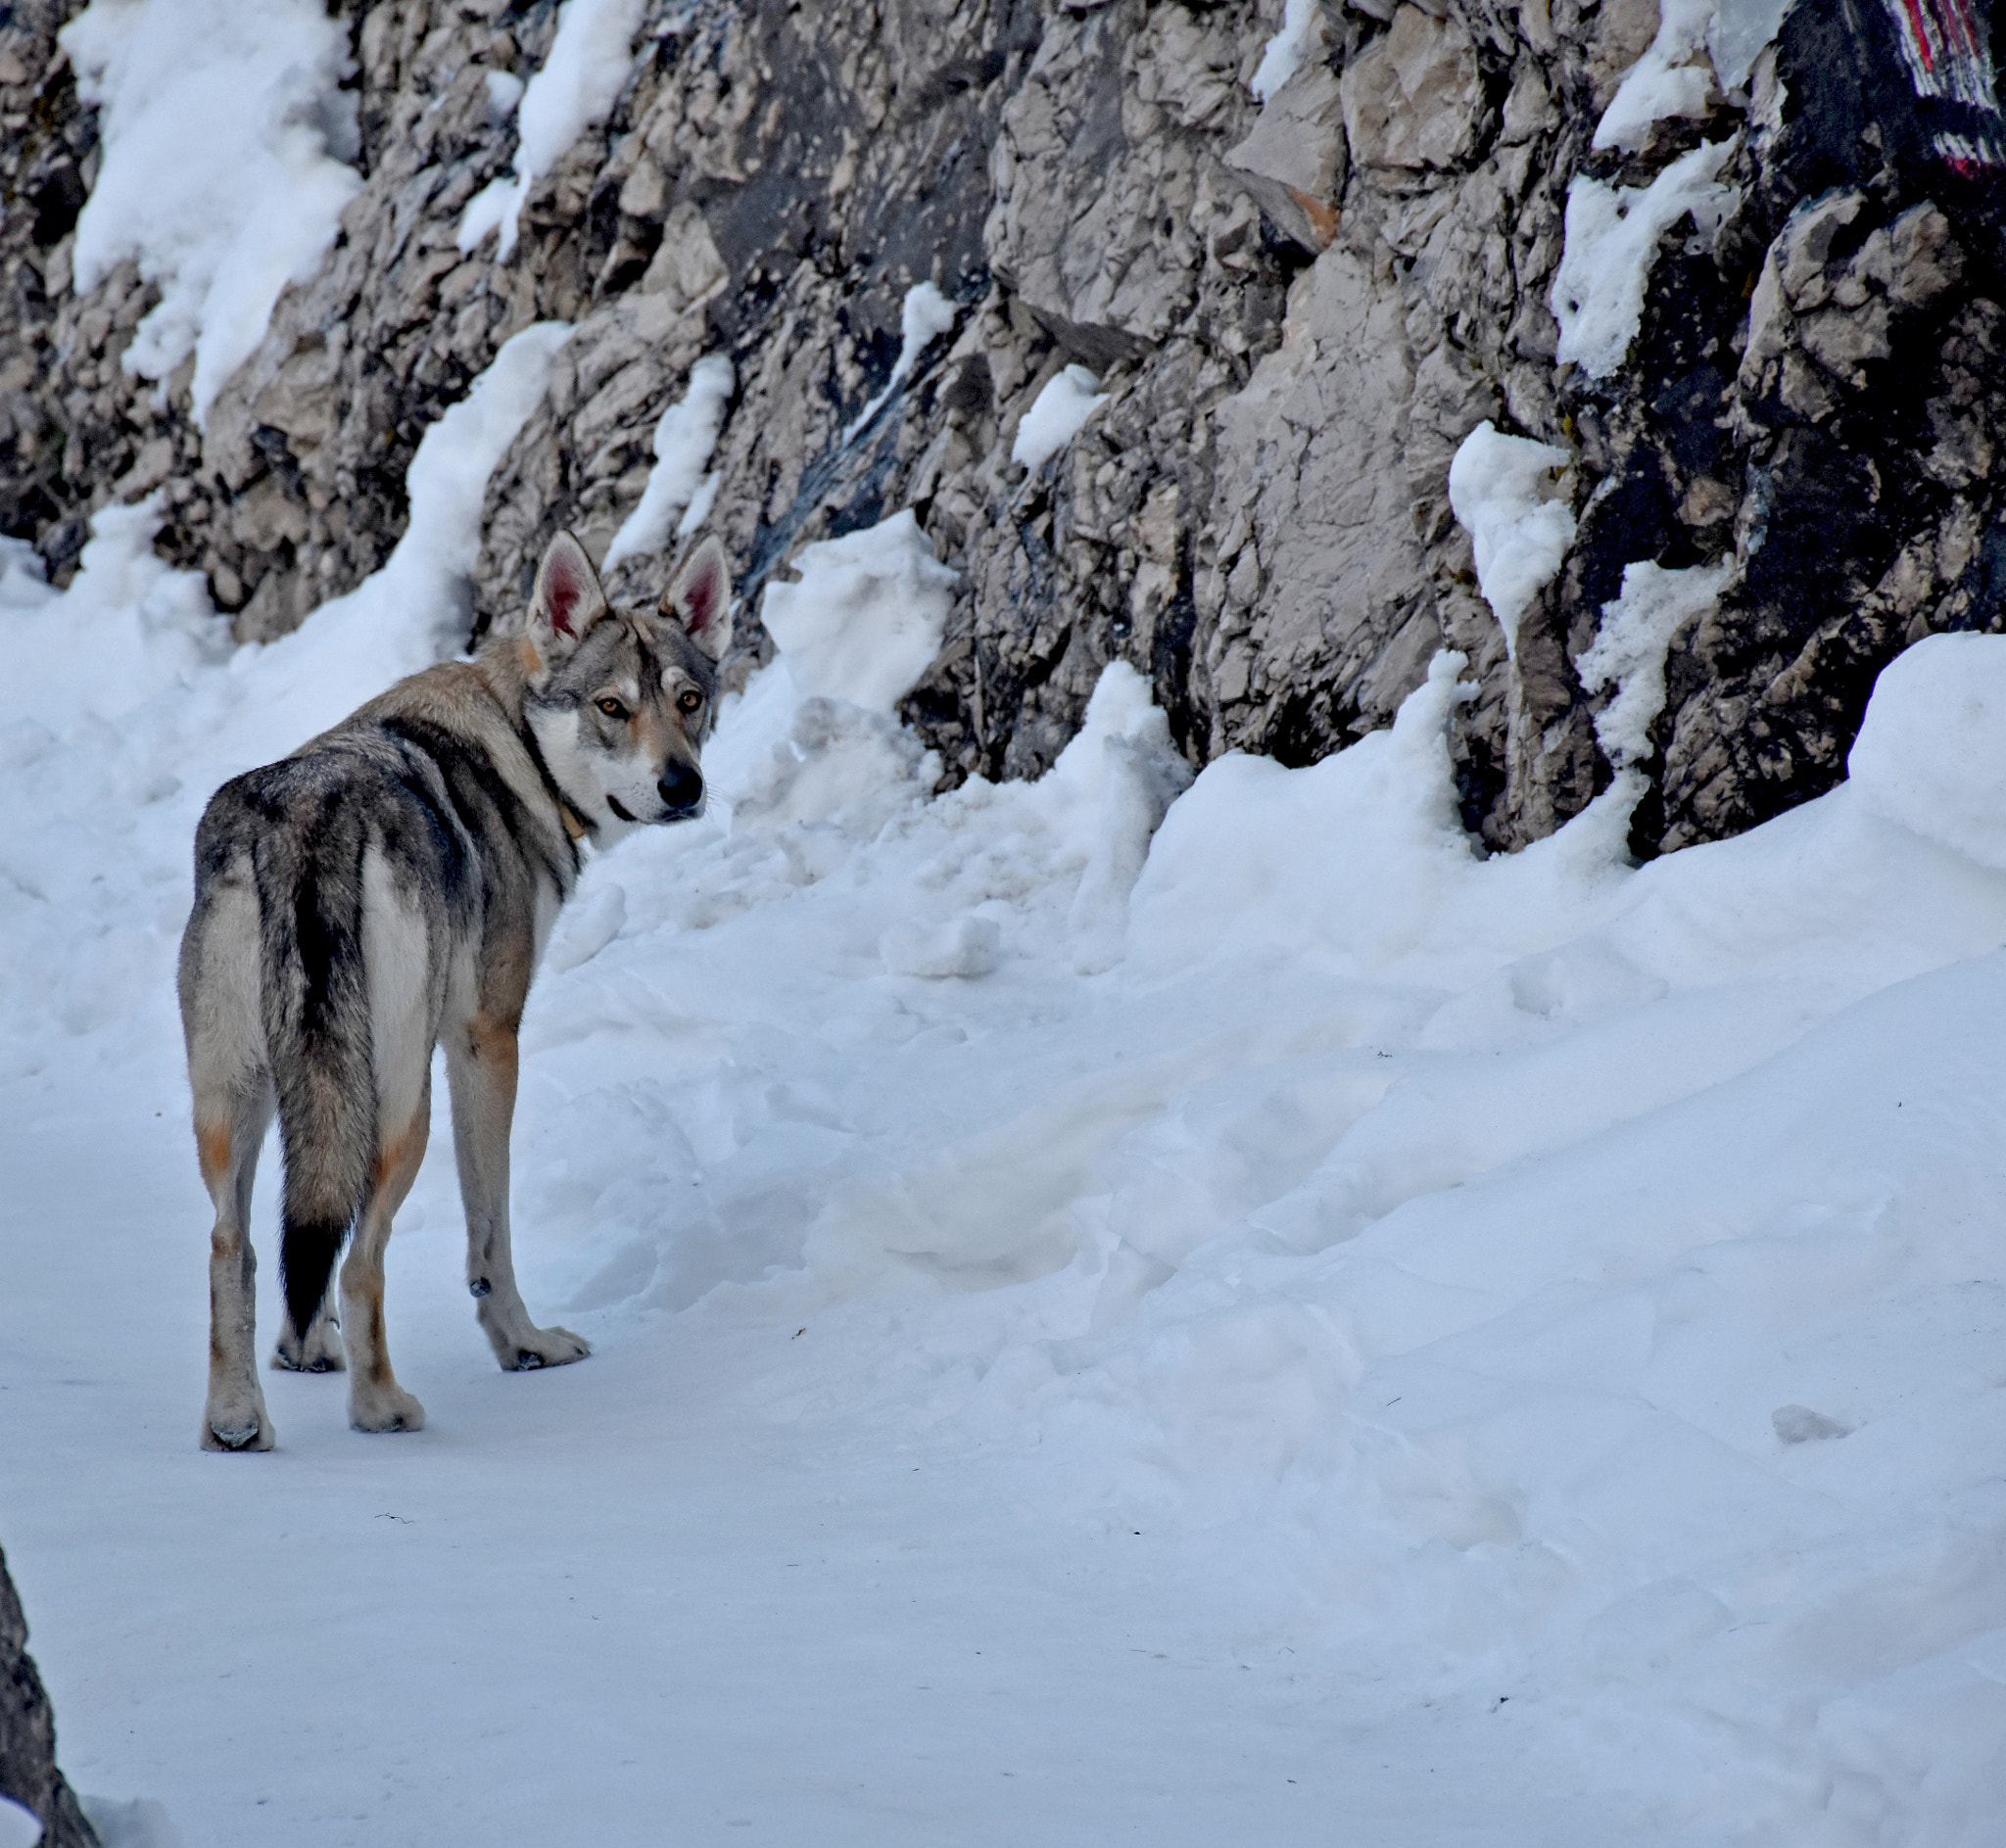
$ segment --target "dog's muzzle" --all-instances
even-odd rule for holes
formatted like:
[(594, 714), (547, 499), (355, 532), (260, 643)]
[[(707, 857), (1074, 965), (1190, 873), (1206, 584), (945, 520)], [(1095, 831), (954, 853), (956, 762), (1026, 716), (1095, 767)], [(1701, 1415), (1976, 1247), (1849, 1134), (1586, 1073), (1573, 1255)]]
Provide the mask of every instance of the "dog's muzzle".
[(673, 761), (664, 770), (657, 783), (657, 792), (665, 810), (660, 821), (671, 822), (693, 818), (702, 808), (704, 787), (701, 776), (693, 767)]

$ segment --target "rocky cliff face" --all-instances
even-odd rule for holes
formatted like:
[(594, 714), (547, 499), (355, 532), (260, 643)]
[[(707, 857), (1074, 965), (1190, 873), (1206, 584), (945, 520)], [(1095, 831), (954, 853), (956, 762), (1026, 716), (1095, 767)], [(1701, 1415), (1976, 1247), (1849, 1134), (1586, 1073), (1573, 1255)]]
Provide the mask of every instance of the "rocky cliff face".
[[(2006, 403), (1991, 18), (1977, 0), (1380, 0), (1295, 7), (1292, 74), (1268, 59), (1280, 0), (908, 0), (804, 9), (784, 0), (647, 0), (618, 100), (527, 185), (516, 242), (459, 245), (467, 204), (525, 160), (511, 100), (550, 54), (561, 21), (550, 0), (398, 0), (338, 6), (352, 67), (325, 141), (361, 178), (332, 251), (282, 296), (262, 343), (195, 422), (189, 363), (156, 386), (119, 363), (155, 292), (128, 261), (81, 295), (71, 284), (75, 228), (101, 155), (59, 48), (60, 0), (26, 0), (1, 29), (0, 529), (32, 540), (61, 579), (100, 504), (161, 494), (163, 552), (201, 571), (241, 638), (270, 638), (381, 563), (404, 527), (404, 473), (427, 425), (534, 319), (575, 322), (545, 401), (489, 485), (486, 548), (466, 587), (473, 628), (517, 605), (543, 541), (567, 524), (599, 555), (646, 485), (655, 424), (705, 354), (735, 368), (710, 511), (747, 594), (740, 659), (761, 651), (757, 592), (803, 546), (910, 507), (960, 584), (943, 649), (905, 706), (953, 778), (1035, 774), (1057, 756), (1110, 659), (1143, 671), (1194, 764), (1235, 747), (1304, 764), (1387, 722), (1444, 644), (1465, 651), (1477, 688), (1453, 736), (1466, 822), (1494, 849), (1547, 834), (1610, 782), (1614, 748), (1596, 724), (1618, 688), (1579, 665), (1621, 604), (1628, 566), (1717, 570), (1669, 635), (1664, 707), (1628, 757), (1648, 783), (1632, 830), (1640, 854), (1734, 832), (1836, 782), (1878, 668), (1927, 630), (2006, 624), (2006, 545), (1989, 472)], [(1448, 493), (1451, 458), (1485, 421), (1559, 451), (1543, 493), (1565, 505), (1573, 541), (1505, 634)], [(1092, 368), (1105, 401), (1071, 441), (1031, 467), (1012, 458), (1021, 418), (1069, 364)], [(952, 308), (946, 331), (903, 339), (902, 305), (926, 282)], [(645, 553), (613, 574), (630, 593), (667, 574)]]
[(0, 1795), (27, 1809), (43, 1823), (43, 1848), (96, 1848), (97, 1838), (55, 1762), (55, 1731), (53, 1716), (34, 1662), (26, 1652), (27, 1625), (4, 1559), (0, 1555)]

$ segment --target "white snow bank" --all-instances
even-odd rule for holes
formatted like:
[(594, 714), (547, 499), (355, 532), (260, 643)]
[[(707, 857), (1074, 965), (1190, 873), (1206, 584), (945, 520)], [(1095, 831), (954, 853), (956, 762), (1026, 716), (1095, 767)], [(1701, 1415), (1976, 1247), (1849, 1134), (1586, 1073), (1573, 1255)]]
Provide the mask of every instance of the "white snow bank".
[(928, 279), (909, 287), (901, 306), (901, 347), (885, 386), (868, 402), (843, 433), (845, 444), (866, 428), (901, 384), (910, 376), (919, 357), (932, 341), (952, 330), (956, 312), (954, 305)]
[(1012, 448), (1012, 459), (1032, 472), (1070, 442), (1110, 395), (1100, 392), (1098, 379), (1085, 365), (1069, 364), (1042, 387), (1036, 399), (1021, 418)]
[(1848, 760), (1849, 784), (1869, 810), (1986, 866), (2006, 870), (2006, 654), (1995, 638), (1963, 634), (1929, 636), (1902, 653), (1883, 671)]
[(679, 515), (686, 516), (675, 528), (676, 537), (687, 537), (707, 513), (718, 485), (705, 471), (727, 413), (736, 381), (731, 360), (714, 355), (694, 362), (683, 398), (663, 411), (651, 444), (656, 460), (642, 498), (610, 542), (601, 567), (607, 571), (625, 557), (662, 549)]
[(91, 290), (122, 260), (132, 259), (162, 297), (139, 324), (121, 358), (125, 371), (164, 380), (193, 353), (192, 401), (198, 426), (220, 388), (263, 340), (274, 303), (288, 282), (309, 280), (333, 242), (342, 210), (361, 184), (346, 161), (356, 155), (355, 102), (337, 87), (350, 69), (345, 32), (310, 0), (96, 0), (58, 35), (77, 73), (79, 96), (101, 107), (102, 167), (75, 228), (74, 282), (79, 293)]
[(1717, 0), (1661, 0), (1659, 27), (1650, 46), (1627, 72), (1597, 126), (1592, 145), (1598, 150), (1615, 148), (1634, 151), (1642, 147), (1653, 122), (1667, 118), (1704, 118), (1714, 73), (1707, 62), (1707, 35), (1716, 22)]
[(781, 651), (792, 688), (801, 696), (841, 699), (875, 712), (889, 713), (937, 654), (957, 574), (939, 563), (910, 509), (904, 509), (874, 527), (805, 547), (794, 562), (799, 582), (768, 584), (760, 616)]
[(1256, 100), (1264, 103), (1293, 75), (1301, 66), (1309, 33), (1316, 13), (1316, 0), (1286, 0), (1282, 24), (1265, 47), (1262, 60), (1250, 83), (1250, 90)]
[(1564, 247), (1550, 293), (1550, 305), (1560, 329), (1556, 358), (1576, 362), (1592, 377), (1606, 377), (1621, 365), (1640, 325), (1648, 274), (1662, 234), (1690, 213), (1703, 235), (1716, 230), (1733, 202), (1734, 191), (1714, 178), (1736, 145), (1733, 140), (1702, 144), (1670, 164), (1645, 188), (1619, 188), (1581, 174), (1570, 181), (1564, 218)]
[(1671, 571), (1643, 560), (1626, 566), (1618, 597), (1602, 605), (1598, 635), (1576, 663), (1583, 687), (1593, 694), (1612, 685), (1619, 690), (1596, 718), (1597, 736), (1606, 757), (1619, 770), (1644, 763), (1651, 754), (1649, 730), (1662, 710), (1666, 695), (1665, 663), (1669, 643), (1683, 624), (1713, 607), (1732, 571), (1732, 562)]
[(1566, 450), (1501, 433), (1486, 419), (1463, 440), (1451, 463), (1448, 483), (1452, 509), (1471, 539), (1479, 585), (1504, 634), (1507, 651), (1514, 652), (1518, 622), (1536, 594), (1556, 576), (1575, 538), (1576, 518), (1563, 497), (1562, 477), (1574, 459)]
[(565, 0), (547, 61), (525, 85), (515, 106), (519, 138), (512, 175), (495, 180), (467, 203), (455, 240), (462, 253), (475, 250), (490, 232), (499, 230), (498, 258), (506, 262), (517, 242), (520, 213), (536, 180), (551, 169), (586, 129), (603, 120), (618, 100), (633, 66), (633, 40), (643, 17), (644, 0)]

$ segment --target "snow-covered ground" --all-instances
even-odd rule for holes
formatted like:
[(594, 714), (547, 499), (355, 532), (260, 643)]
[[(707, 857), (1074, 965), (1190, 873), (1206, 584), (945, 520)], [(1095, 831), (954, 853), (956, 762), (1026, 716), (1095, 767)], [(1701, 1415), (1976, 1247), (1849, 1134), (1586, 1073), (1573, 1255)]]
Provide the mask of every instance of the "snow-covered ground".
[[(1742, 839), (1626, 868), (1622, 786), (1550, 842), (1482, 862), (1457, 827), (1444, 735), (1459, 664), (1445, 656), (1391, 731), (1302, 772), (1236, 755), (1186, 782), (1137, 677), (1110, 669), (1085, 733), (1043, 782), (928, 795), (934, 770), (891, 717), (884, 660), (937, 621), (938, 573), (909, 518), (810, 553), (777, 632), (799, 640), (728, 709), (707, 760), (730, 812), (633, 841), (593, 865), (532, 1000), (516, 1152), (520, 1257), (532, 1305), (588, 1333), (595, 1358), (544, 1376), (497, 1373), (465, 1303), (445, 1129), (393, 1245), (390, 1318), (399, 1369), (431, 1414), (418, 1437), (351, 1434), (338, 1380), (273, 1375), (274, 1456), (199, 1453), (208, 1209), (193, 1168), (170, 978), (194, 819), (215, 782), (287, 747), (435, 649), (486, 463), (523, 413), (558, 329), (515, 345), (413, 466), (413, 536), (381, 577), (270, 648), (224, 651), (199, 587), (151, 557), (147, 508), (106, 515), (77, 581), (60, 597), (11, 549), (4, 624), (0, 1131), (10, 1182), (0, 1233), (0, 1519), (81, 1788), (163, 1802), (187, 1844), (568, 1840), (1580, 1842), (1979, 1843), (2006, 1813), (2006, 640), (1938, 638), (1884, 676), (1847, 786)], [(259, 1224), (271, 1281), (270, 1157)]]

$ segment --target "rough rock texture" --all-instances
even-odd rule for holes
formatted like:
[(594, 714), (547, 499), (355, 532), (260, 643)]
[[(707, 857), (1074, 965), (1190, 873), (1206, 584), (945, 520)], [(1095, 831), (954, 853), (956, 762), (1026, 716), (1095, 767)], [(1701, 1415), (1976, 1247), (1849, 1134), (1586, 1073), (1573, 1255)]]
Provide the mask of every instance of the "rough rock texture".
[[(1737, 831), (1835, 782), (1879, 667), (1929, 629), (2006, 626), (2006, 535), (1989, 473), (2006, 419), (1999, 134), (1984, 0), (1860, 0), (1795, 7), (1743, 88), (1599, 152), (1596, 122), (1660, 25), (1656, 0), (1322, 0), (1294, 76), (1260, 106), (1249, 90), (1282, 0), (892, 0), (806, 9), (785, 0), (650, 0), (617, 107), (532, 188), (514, 254), (456, 248), (463, 206), (514, 159), (516, 132), (486, 78), (537, 71), (559, 24), (553, 0), (348, 0), (363, 185), (320, 272), (282, 297), (265, 340), (194, 430), (185, 376), (143, 389), (117, 360), (152, 295), (128, 266), (82, 300), (68, 285), (71, 230), (94, 174), (95, 127), (53, 51), (59, 0), (34, 0), (1, 15), (0, 530), (33, 539), (61, 580), (97, 505), (163, 492), (162, 551), (203, 571), (241, 638), (275, 636), (383, 561), (406, 520), (403, 475), (423, 430), (530, 321), (574, 322), (546, 399), (489, 486), (487, 545), (466, 591), (474, 629), (516, 607), (548, 535), (569, 524), (599, 553), (644, 491), (654, 424), (705, 353), (737, 370), (711, 513), (747, 595), (738, 671), (766, 651), (756, 595), (803, 545), (911, 507), (961, 583), (942, 652), (904, 708), (954, 778), (1037, 773), (1073, 734), (1102, 666), (1122, 657), (1147, 674), (1193, 762), (1238, 747), (1304, 764), (1385, 723), (1443, 644), (1465, 651), (1477, 688), (1453, 736), (1466, 823), (1493, 848), (1519, 846), (1575, 814), (1610, 777), (1576, 666), (1631, 562), (1734, 564), (1721, 604), (1678, 635), (1633, 845), (1642, 854)], [(1559, 363), (1552, 290), (1572, 180), (1640, 188), (1702, 141), (1725, 147), (1726, 221), (1665, 230), (1628, 358), (1604, 379)], [(1447, 499), (1448, 462), (1483, 419), (1571, 450), (1577, 544), (1506, 649)], [(1009, 458), (1019, 417), (1069, 362), (1093, 367), (1110, 399), (1066, 448), (1029, 473)], [(929, 280), (955, 304), (955, 322), (894, 382), (904, 294)], [(1918, 63), (1903, 33), (1924, 19), (1978, 34), (1956, 83)], [(670, 562), (621, 564), (615, 588), (639, 594)]]
[(55, 1721), (34, 1663), (26, 1651), (27, 1628), (22, 1605), (0, 1553), (0, 1794), (29, 1810), (43, 1822), (42, 1848), (96, 1848), (98, 1837), (82, 1814), (72, 1792), (55, 1763)]

